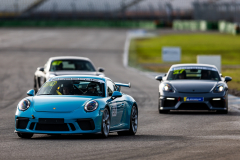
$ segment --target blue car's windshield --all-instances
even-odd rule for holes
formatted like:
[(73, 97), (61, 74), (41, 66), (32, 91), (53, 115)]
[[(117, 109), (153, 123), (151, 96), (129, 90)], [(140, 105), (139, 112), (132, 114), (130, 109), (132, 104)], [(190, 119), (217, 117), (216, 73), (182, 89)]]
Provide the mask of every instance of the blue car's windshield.
[(58, 80), (58, 78), (51, 81), (47, 82), (43, 85), (38, 93), (38, 95), (73, 95), (92, 96), (100, 96), (104, 97), (104, 81), (100, 80), (92, 79), (72, 78), (65, 78), (67, 79), (59, 78)]
[(189, 80), (208, 80), (221, 81), (218, 71), (214, 68), (208, 67), (176, 67), (171, 69), (168, 75), (167, 80), (180, 80), (184, 79)]

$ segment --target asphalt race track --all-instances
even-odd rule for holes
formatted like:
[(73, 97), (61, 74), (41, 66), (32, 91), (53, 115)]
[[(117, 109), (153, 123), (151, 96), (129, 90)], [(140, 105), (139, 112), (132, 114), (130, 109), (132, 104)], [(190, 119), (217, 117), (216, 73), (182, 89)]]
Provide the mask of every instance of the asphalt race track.
[[(126, 37), (126, 30), (104, 29), (0, 29), (0, 159), (186, 159), (239, 159), (240, 153), (240, 112), (235, 108), (230, 106), (229, 114), (224, 115), (206, 112), (197, 113), (179, 112), (164, 115), (160, 115), (157, 110), (158, 82), (136, 71), (123, 67), (122, 61), (124, 44)], [(37, 67), (43, 66), (49, 57), (54, 56), (83, 56), (88, 57), (95, 63), (96, 67), (104, 67), (106, 71), (107, 76), (118, 82), (131, 82), (132, 88), (123, 90), (124, 92), (133, 96), (139, 104), (139, 127), (136, 136), (119, 136), (114, 132), (106, 139), (102, 139), (98, 136), (74, 135), (50, 136), (51, 135), (36, 135), (31, 139), (20, 139), (14, 132), (14, 116), (17, 104), (21, 99), (25, 97), (28, 90), (33, 88), (33, 76)]]

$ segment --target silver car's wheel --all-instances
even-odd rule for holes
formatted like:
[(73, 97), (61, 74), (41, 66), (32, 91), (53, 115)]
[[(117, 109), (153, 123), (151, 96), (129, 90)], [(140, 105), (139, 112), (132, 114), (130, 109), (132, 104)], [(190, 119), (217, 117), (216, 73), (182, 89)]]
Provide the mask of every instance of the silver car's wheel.
[(105, 108), (103, 113), (102, 120), (102, 135), (104, 138), (108, 137), (110, 129), (110, 117), (109, 112), (107, 108)]

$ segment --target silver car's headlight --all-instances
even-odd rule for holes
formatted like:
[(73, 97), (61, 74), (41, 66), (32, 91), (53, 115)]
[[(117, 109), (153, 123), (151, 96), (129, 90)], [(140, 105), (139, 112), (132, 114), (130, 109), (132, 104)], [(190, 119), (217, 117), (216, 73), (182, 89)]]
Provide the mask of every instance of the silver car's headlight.
[(173, 87), (169, 84), (164, 84), (163, 87), (163, 91), (168, 92), (173, 92)]
[(225, 88), (224, 84), (220, 84), (218, 85), (217, 85), (213, 91), (215, 93), (220, 93), (224, 91), (225, 89)]
[(30, 106), (31, 103), (30, 102), (28, 99), (24, 99), (20, 101), (18, 105), (18, 109), (22, 111), (23, 111), (27, 110)]
[(86, 104), (84, 107), (84, 110), (88, 112), (90, 112), (95, 111), (98, 107), (98, 102), (94, 101), (96, 100), (91, 100), (93, 101), (90, 101), (87, 103)]

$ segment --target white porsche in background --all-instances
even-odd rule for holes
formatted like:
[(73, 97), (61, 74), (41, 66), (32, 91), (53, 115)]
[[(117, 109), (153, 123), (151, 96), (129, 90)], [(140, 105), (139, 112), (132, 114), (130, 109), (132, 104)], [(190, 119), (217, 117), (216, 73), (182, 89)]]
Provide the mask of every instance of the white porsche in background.
[(104, 72), (104, 68), (98, 68), (98, 70), (96, 70), (93, 64), (90, 59), (83, 57), (63, 56), (65, 57), (51, 57), (44, 66), (45, 67), (38, 67), (34, 75), (34, 89), (36, 94), (37, 92), (42, 85), (50, 78), (55, 77), (53, 76), (72, 75), (88, 75), (101, 76), (105, 76), (103, 72)]

